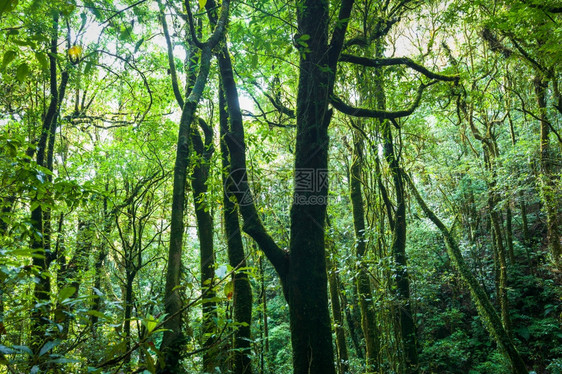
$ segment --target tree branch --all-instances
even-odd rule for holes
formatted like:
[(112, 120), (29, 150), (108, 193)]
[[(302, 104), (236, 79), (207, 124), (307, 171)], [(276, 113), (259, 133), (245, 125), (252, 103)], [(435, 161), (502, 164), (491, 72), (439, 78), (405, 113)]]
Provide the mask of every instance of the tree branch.
[(382, 58), (374, 59), (346, 54), (342, 54), (338, 60), (342, 62), (348, 62), (368, 67), (372, 67), (376, 68), (386, 66), (405, 65), (431, 79), (443, 81), (458, 82), (460, 77), (457, 75), (446, 75), (433, 72), (421, 65), (406, 57), (394, 58)]
[(161, 0), (157, 0), (159, 8), (163, 31), (165, 38), (167, 47), (167, 51), (170, 73), (172, 82), (172, 86), (173, 90), (176, 100), (182, 109), (184, 105), (184, 101), (179, 88), (176, 69), (174, 59), (173, 53), (173, 49), (167, 23), (163, 4), (162, 6)]
[(346, 114), (357, 117), (363, 117), (383, 119), (394, 119), (408, 116), (413, 113), (420, 104), (423, 92), (426, 88), (438, 82), (437, 81), (433, 81), (427, 84), (421, 84), (418, 88), (416, 96), (409, 108), (401, 111), (389, 111), (354, 107), (345, 103), (339, 98), (334, 95), (331, 98), (331, 105), (339, 111)]

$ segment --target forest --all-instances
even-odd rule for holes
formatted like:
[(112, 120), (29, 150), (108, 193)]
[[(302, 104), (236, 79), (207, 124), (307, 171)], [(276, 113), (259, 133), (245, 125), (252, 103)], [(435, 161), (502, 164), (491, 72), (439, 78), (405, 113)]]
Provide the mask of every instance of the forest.
[(141, 373), (328, 374), (365, 373), (562, 374), (562, 1), (548, 0), (0, 0), (0, 373)]

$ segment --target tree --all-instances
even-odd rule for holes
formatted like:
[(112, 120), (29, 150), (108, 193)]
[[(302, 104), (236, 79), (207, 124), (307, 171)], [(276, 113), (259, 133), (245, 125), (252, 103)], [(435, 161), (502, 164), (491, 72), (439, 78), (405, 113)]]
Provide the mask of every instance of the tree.
[[(188, 86), (188, 94), (185, 100), (181, 96), (175, 72), (172, 47), (167, 37), (170, 70), (172, 77), (172, 88), (182, 112), (179, 128), (174, 175), (173, 200), (171, 213), (170, 244), (167, 269), (165, 298), (166, 312), (169, 316), (165, 325), (167, 330), (162, 341), (161, 349), (165, 356), (164, 363), (160, 365), (168, 372), (178, 372), (180, 368), (180, 360), (184, 343), (181, 314), (183, 309), (179, 291), (182, 259), (183, 234), (184, 230), (184, 208), (187, 168), (192, 147), (191, 141), (192, 131), (191, 127), (195, 117), (195, 113), (209, 74), (211, 55), (211, 51), (221, 40), (224, 34), (229, 11), (229, 0), (223, 2), (220, 19), (208, 40), (203, 43), (197, 40), (194, 22), (190, 17), (189, 25), (191, 32), (191, 42), (202, 50), (199, 65), (199, 71), (192, 87)], [(167, 34), (167, 28), (165, 17), (161, 17), (162, 26)]]

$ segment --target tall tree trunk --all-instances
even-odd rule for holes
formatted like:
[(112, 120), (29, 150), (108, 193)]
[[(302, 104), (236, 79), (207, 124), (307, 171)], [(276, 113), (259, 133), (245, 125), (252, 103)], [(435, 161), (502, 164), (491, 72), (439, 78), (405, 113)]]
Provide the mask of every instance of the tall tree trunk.
[[(399, 321), (404, 353), (405, 369), (407, 373), (418, 373), (418, 353), (416, 328), (413, 316), (410, 297), (410, 284), (407, 265), (406, 246), (406, 229), (407, 231), (405, 192), (398, 157), (395, 153), (390, 120), (381, 120), (380, 124), (383, 142), (383, 154), (389, 166), (391, 176), (393, 181), (396, 199), (396, 208), (393, 221), (389, 216), (392, 228), (392, 243), (391, 248), (396, 268), (395, 272), (396, 294), (399, 305)], [(378, 67), (375, 71), (375, 97), (377, 109), (386, 111), (386, 100), (384, 89), (382, 71)], [(377, 40), (376, 51), (377, 58), (383, 56), (384, 48), (381, 42)]]
[(198, 122), (204, 133), (204, 144), (196, 128), (192, 128), (192, 144), (195, 157), (195, 163), (193, 167), (191, 182), (200, 248), (201, 291), (203, 295), (202, 310), (203, 358), (203, 372), (208, 373), (214, 372), (216, 367), (221, 367), (220, 363), (217, 359), (218, 348), (215, 344), (217, 337), (216, 319), (217, 315), (214, 286), (215, 276), (215, 260), (213, 236), (213, 218), (210, 208), (205, 200), (208, 189), (206, 184), (209, 176), (211, 158), (214, 151), (213, 146), (213, 130), (200, 118)]
[[(136, 271), (127, 271), (126, 273), (124, 309), (124, 320), (123, 333), (125, 341), (125, 352), (129, 352), (131, 345), (131, 332), (133, 301), (133, 283), (136, 275)], [(125, 367), (128, 371), (131, 359), (131, 354), (125, 356), (123, 360)]]
[(231, 155), (232, 177), (237, 184), (238, 190), (235, 194), (244, 220), (244, 230), (253, 237), (271, 262), (279, 275), (289, 307), (294, 373), (335, 374), (335, 369), (331, 333), (331, 325), (327, 297), (327, 280), (324, 243), (324, 227), (326, 215), (327, 185), (328, 127), (332, 114), (328, 107), (329, 98), (332, 90), (337, 62), (342, 46), (353, 1), (343, 1), (330, 46), (328, 46), (328, 35), (329, 3), (325, 0), (306, 0), (297, 2), (298, 36), (308, 36), (307, 47), (301, 48), (300, 71), (297, 99), (297, 134), (295, 158), (295, 187), (290, 217), (291, 217), (289, 254), (281, 249), (266, 231), (257, 213), (248, 184), (246, 172), (244, 133), (236, 85), (234, 81), (230, 58), (225, 46), (218, 57), (223, 88), (227, 99), (231, 131), (225, 138)]
[(417, 335), (410, 301), (410, 288), (406, 253), (405, 249), (406, 245), (406, 215), (405, 194), (402, 177), (398, 160), (394, 152), (390, 123), (386, 120), (382, 125), (384, 148), (384, 155), (389, 165), (394, 184), (396, 199), (396, 208), (394, 222), (392, 241), (392, 254), (394, 258), (396, 268), (395, 273), (395, 278), (397, 289), (397, 299), (399, 302), (399, 318), (400, 330), (402, 335), (406, 372), (411, 373), (418, 373)]
[(552, 172), (552, 162), (550, 152), (549, 136), (550, 130), (550, 125), (548, 122), (546, 110), (546, 96), (547, 82), (537, 75), (534, 80), (535, 93), (539, 110), (540, 122), (540, 158), (541, 174), (540, 176), (542, 197), (547, 218), (547, 236), (548, 242), (553, 260), (559, 269), (561, 266), (562, 246), (560, 240), (559, 223), (558, 218), (559, 194), (556, 190), (556, 185), (553, 179)]
[(346, 342), (343, 315), (340, 300), (340, 285), (336, 276), (337, 270), (331, 259), (331, 255), (329, 253), (326, 258), (328, 270), (328, 277), (331, 305), (334, 322), (336, 337), (337, 359), (338, 372), (341, 374), (346, 374), (349, 370), (349, 360)]
[[(252, 291), (248, 276), (245, 270), (234, 271), (233, 279), (234, 287), (233, 298), (234, 320), (237, 326), (234, 336), (233, 374), (252, 374), (251, 357), (251, 331), (252, 309)], [(234, 268), (246, 268), (246, 263), (238, 215), (238, 210), (234, 202), (229, 199), (232, 194), (233, 186), (227, 175), (223, 174), (223, 197), (225, 233), (227, 244), (227, 249), (230, 265)], [(228, 149), (224, 141), (224, 137), (228, 131), (228, 114), (223, 89), (219, 88), (220, 129), (222, 164), (223, 170), (228, 174), (230, 167)]]
[[(58, 114), (68, 79), (68, 73), (64, 71), (61, 75), (60, 87), (57, 87), (57, 54), (59, 19), (57, 14), (53, 18), (53, 27), (49, 57), (50, 65), (50, 103), (43, 122), (41, 134), (37, 147), (36, 161), (39, 166), (52, 168), (52, 163), (54, 148), (54, 139)], [(33, 256), (33, 266), (39, 270), (39, 281), (35, 284), (34, 297), (38, 304), (46, 305), (50, 297), (50, 278), (48, 271), (52, 258), (50, 238), (50, 207), (41, 207), (41, 201), (35, 201), (39, 204), (31, 211), (31, 218), (35, 234), (31, 242), (31, 249), (42, 256)], [(30, 365), (35, 364), (40, 359), (38, 354), (45, 342), (45, 331), (48, 325), (50, 309), (46, 306), (32, 310), (30, 346), (34, 354), (30, 359)], [(46, 179), (50, 181), (50, 175)]]
[[(94, 277), (93, 300), (92, 311), (101, 312), (101, 306), (102, 302), (101, 295), (101, 287), (103, 263), (108, 254), (107, 249), (106, 241), (111, 230), (111, 219), (108, 210), (107, 204), (108, 200), (107, 196), (104, 196), (103, 201), (103, 208), (102, 217), (103, 221), (102, 226), (103, 236), (99, 242), (98, 249), (94, 262), (94, 267), (95, 273)], [(91, 317), (91, 325), (92, 335), (95, 337), (97, 333), (97, 323), (99, 318), (94, 312)], [(109, 192), (108, 183), (105, 184), (105, 193)]]
[[(182, 110), (179, 127), (173, 181), (171, 218), (170, 225), (170, 238), (164, 300), (165, 311), (168, 316), (164, 325), (165, 331), (160, 348), (163, 354), (159, 361), (160, 373), (179, 373), (183, 371), (180, 362), (182, 357), (185, 340), (182, 330), (182, 304), (179, 291), (182, 263), (182, 247), (183, 243), (185, 194), (187, 167), (192, 146), (191, 141), (191, 128), (197, 107), (208, 79), (213, 48), (224, 38), (229, 12), (230, 0), (223, 0), (221, 8), (221, 17), (211, 35), (205, 43), (196, 43), (201, 49), (201, 55), (199, 61), (199, 70), (192, 86), (188, 83), (188, 95), (184, 102), (180, 92), (176, 74), (172, 43), (171, 43), (163, 7), (159, 2), (162, 26), (167, 45), (168, 59), (172, 81), (172, 86), (176, 99)], [(190, 66), (188, 70), (195, 71), (194, 67)], [(195, 25), (190, 24), (192, 31)], [(187, 80), (191, 83), (191, 77)]]
[(364, 214), (362, 190), (362, 180), (361, 176), (363, 164), (363, 145), (359, 134), (356, 134), (353, 146), (353, 157), (350, 170), (350, 198), (352, 206), (354, 229), (355, 233), (356, 265), (356, 278), (360, 309), (361, 311), (361, 324), (365, 340), (366, 354), (366, 371), (377, 371), (380, 365), (379, 354), (380, 346), (376, 315), (369, 275), (365, 268), (364, 257), (366, 253), (365, 221)]
[(486, 327), (509, 361), (514, 374), (528, 374), (525, 364), (504, 327), (486, 292), (480, 285), (463, 258), (459, 247), (456, 241), (446, 227), (441, 221), (429, 208), (415, 187), (409, 177), (405, 176), (412, 192), (418, 203), (426, 215), (442, 233), (448, 254), (455, 268), (466, 283), (471, 293), (472, 298), (483, 321)]
[[(360, 312), (356, 312), (361, 309), (357, 306), (356, 299), (357, 289), (356, 282), (353, 282), (352, 289), (353, 293), (351, 302), (349, 303), (345, 294), (341, 293), (342, 303), (342, 308), (345, 312), (345, 319), (346, 319), (349, 332), (357, 357), (362, 361), (366, 358), (363, 350), (363, 345), (361, 344), (362, 336), (362, 332), (357, 326), (356, 320), (360, 322)], [(335, 277), (338, 283), (338, 284), (342, 284), (338, 273), (336, 273)]]
[(268, 315), (267, 296), (265, 282), (265, 275), (263, 266), (263, 256), (260, 255), (258, 258), (258, 262), (260, 277), (260, 301), (262, 305), (261, 322), (261, 335), (260, 337), (262, 342), (261, 346), (260, 365), (260, 373), (265, 373), (265, 358), (268, 354), (270, 350), (269, 347), (269, 338)]
[(165, 312), (169, 316), (164, 326), (166, 330), (160, 347), (164, 357), (166, 372), (181, 372), (180, 364), (185, 340), (182, 330), (182, 304), (179, 291), (182, 261), (182, 248), (183, 242), (185, 193), (187, 170), (191, 148), (191, 125), (194, 119), (196, 110), (206, 82), (210, 67), (211, 50), (206, 48), (202, 52), (199, 75), (191, 93), (184, 104), (180, 121), (174, 171), (173, 176), (172, 205), (170, 227), (170, 241), (168, 255), (168, 263), (166, 275), (165, 294)]

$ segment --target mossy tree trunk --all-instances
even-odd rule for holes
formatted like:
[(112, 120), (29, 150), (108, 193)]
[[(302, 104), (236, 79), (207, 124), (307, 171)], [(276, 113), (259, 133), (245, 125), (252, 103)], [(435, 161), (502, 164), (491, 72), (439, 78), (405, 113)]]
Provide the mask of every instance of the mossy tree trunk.
[(328, 39), (329, 2), (325, 0), (306, 0), (297, 2), (298, 39), (306, 36), (306, 49), (301, 45), (301, 53), (297, 102), (297, 135), (295, 157), (295, 188), (291, 210), (290, 241), (288, 253), (281, 249), (266, 231), (258, 215), (247, 180), (246, 169), (244, 133), (237, 91), (229, 55), (223, 52), (218, 56), (223, 88), (226, 96), (230, 122), (230, 131), (225, 138), (231, 155), (231, 177), (236, 183), (238, 190), (235, 194), (244, 220), (244, 230), (255, 240), (275, 268), (280, 277), (289, 308), (293, 357), (293, 369), (295, 373), (310, 373), (335, 374), (328, 300), (326, 265), (324, 242), (327, 196), (328, 126), (332, 117), (328, 105), (335, 78), (335, 70), (344, 39), (353, 1), (343, 1), (330, 45)]
[(443, 236), (448, 254), (455, 268), (468, 286), (474, 303), (486, 327), (496, 342), (501, 348), (510, 363), (513, 373), (518, 374), (528, 374), (525, 364), (508, 333), (503, 326), (501, 320), (493, 306), (486, 292), (478, 282), (474, 275), (462, 256), (461, 251), (456, 241), (448, 229), (427, 205), (409, 177), (405, 176), (406, 181), (409, 183), (411, 191), (425, 214), (435, 225), (441, 232)]
[(561, 243), (558, 213), (559, 199), (560, 194), (556, 189), (556, 184), (553, 178), (552, 171), (552, 159), (549, 136), (550, 132), (550, 123), (548, 122), (546, 106), (546, 90), (548, 86), (548, 82), (537, 74), (534, 80), (534, 87), (540, 119), (540, 166), (541, 170), (540, 183), (542, 199), (547, 218), (547, 235), (548, 243), (554, 263), (560, 268), (562, 264), (562, 247)]
[(353, 145), (353, 156), (350, 171), (350, 198), (352, 206), (354, 230), (355, 231), (356, 267), (356, 278), (360, 309), (361, 311), (361, 324), (365, 341), (366, 353), (366, 367), (368, 371), (377, 371), (380, 363), (379, 356), (380, 346), (375, 307), (373, 300), (373, 295), (369, 276), (364, 259), (367, 250), (366, 243), (366, 232), (362, 193), (363, 143), (359, 134), (355, 134)]
[[(221, 7), (220, 20), (205, 43), (195, 40), (196, 36), (193, 31), (191, 42), (197, 45), (200, 50), (199, 69), (195, 75), (195, 66), (189, 69), (196, 77), (193, 81), (193, 85), (188, 84), (185, 101), (182, 96), (178, 82), (171, 40), (168, 30), (163, 4), (159, 3), (160, 13), (160, 19), (166, 41), (172, 88), (177, 102), (181, 109), (181, 116), (179, 126), (174, 170), (173, 175), (172, 201), (170, 227), (170, 237), (164, 296), (165, 311), (168, 317), (164, 325), (165, 331), (160, 348), (163, 354), (159, 361), (160, 373), (171, 372), (178, 373), (182, 372), (181, 361), (185, 340), (183, 332), (182, 313), (183, 309), (180, 292), (180, 281), (182, 269), (182, 253), (184, 226), (184, 212), (187, 169), (192, 149), (192, 124), (196, 117), (196, 111), (208, 78), (213, 48), (224, 38), (229, 11), (230, 1), (224, 0)], [(196, 26), (191, 23), (189, 29), (194, 30)], [(195, 48), (189, 52), (196, 53)], [(189, 82), (193, 77), (188, 77)]]

